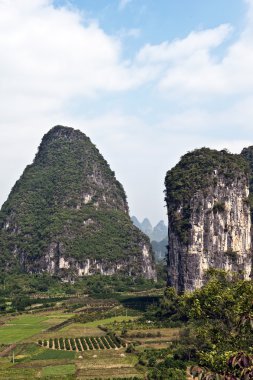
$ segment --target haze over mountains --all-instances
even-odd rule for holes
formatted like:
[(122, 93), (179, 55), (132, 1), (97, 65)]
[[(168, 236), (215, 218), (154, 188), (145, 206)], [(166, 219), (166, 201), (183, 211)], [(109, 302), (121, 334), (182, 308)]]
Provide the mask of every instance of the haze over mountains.
[(150, 238), (150, 241), (155, 241), (159, 242), (163, 240), (167, 236), (168, 232), (168, 228), (165, 224), (163, 220), (161, 220), (153, 227), (151, 223), (148, 218), (144, 218), (144, 219), (141, 223), (136, 216), (132, 216), (131, 219), (134, 225), (137, 227)]
[(163, 220), (161, 220), (153, 227), (151, 223), (148, 218), (144, 218), (144, 219), (141, 223), (136, 216), (132, 216), (131, 219), (134, 225), (138, 228), (145, 234), (149, 237), (152, 245), (153, 250), (155, 254), (156, 261), (160, 261), (164, 259), (166, 255), (167, 251), (168, 237), (168, 228), (165, 224)]

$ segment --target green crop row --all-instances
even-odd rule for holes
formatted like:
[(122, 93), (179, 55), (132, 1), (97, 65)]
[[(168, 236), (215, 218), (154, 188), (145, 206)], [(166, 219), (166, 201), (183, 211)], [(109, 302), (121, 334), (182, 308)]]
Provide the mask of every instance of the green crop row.
[(38, 340), (38, 344), (45, 347), (58, 350), (79, 351), (93, 350), (106, 349), (111, 349), (119, 348), (125, 346), (119, 337), (111, 333), (104, 336), (98, 337), (91, 337), (69, 338), (51, 338), (48, 340)]

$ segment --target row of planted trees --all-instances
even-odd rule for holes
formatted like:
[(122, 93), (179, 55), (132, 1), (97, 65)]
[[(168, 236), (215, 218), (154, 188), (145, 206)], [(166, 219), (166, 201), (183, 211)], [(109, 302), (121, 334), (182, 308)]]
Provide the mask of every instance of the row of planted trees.
[(113, 349), (119, 348), (126, 345), (118, 336), (111, 333), (104, 336), (96, 337), (90, 337), (68, 338), (51, 338), (48, 340), (39, 340), (38, 343), (41, 346), (46, 347), (52, 349), (60, 350), (77, 351), (96, 350)]

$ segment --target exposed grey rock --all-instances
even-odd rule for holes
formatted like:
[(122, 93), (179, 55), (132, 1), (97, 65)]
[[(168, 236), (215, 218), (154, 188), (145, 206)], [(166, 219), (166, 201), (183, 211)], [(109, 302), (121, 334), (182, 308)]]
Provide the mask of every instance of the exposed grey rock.
[(43, 138), (33, 163), (27, 166), (21, 177), (16, 183), (0, 212), (0, 269), (11, 271), (19, 270), (28, 273), (39, 273), (46, 272), (62, 275), (62, 277), (91, 275), (97, 273), (108, 275), (118, 273), (137, 277), (156, 278), (156, 273), (152, 249), (149, 239), (131, 223), (125, 191), (108, 164), (98, 150), (86, 135), (81, 132), (68, 127), (56, 126), (49, 131)]
[[(191, 291), (202, 286), (205, 281), (205, 275), (208, 269), (213, 268), (239, 273), (243, 279), (250, 279), (252, 264), (250, 204), (248, 200), (249, 194), (249, 182), (247, 173), (241, 168), (225, 176), (222, 164), (217, 164), (207, 176), (205, 185), (198, 189), (191, 189), (189, 183), (189, 200), (183, 199), (172, 205), (172, 199), (167, 186), (167, 198), (169, 229), (168, 272), (168, 284), (174, 287), (179, 291)], [(182, 164), (180, 170), (182, 176), (192, 169), (191, 165)], [(185, 236), (181, 234), (184, 218), (183, 213), (188, 216)], [(176, 228), (179, 220), (181, 224), (181, 230)], [(217, 152), (217, 163), (219, 160), (219, 152)], [(220, 158), (221, 163), (223, 158), (221, 153)]]

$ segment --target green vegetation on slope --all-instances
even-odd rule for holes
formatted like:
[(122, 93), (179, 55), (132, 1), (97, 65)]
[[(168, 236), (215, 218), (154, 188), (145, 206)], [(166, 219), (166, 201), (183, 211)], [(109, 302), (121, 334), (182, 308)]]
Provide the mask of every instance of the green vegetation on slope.
[[(199, 191), (208, 194), (208, 187), (217, 185), (217, 176), (222, 177), (228, 185), (234, 180), (248, 176), (249, 170), (247, 162), (240, 155), (230, 154), (226, 150), (218, 151), (207, 148), (201, 148), (188, 153), (183, 156), (178, 164), (166, 174), (165, 183), (166, 190), (165, 191), (168, 210), (168, 214), (171, 218), (170, 225), (183, 243), (188, 243), (188, 233), (191, 228), (190, 221), (190, 216), (191, 212), (190, 205), (190, 201), (194, 195)], [(181, 209), (179, 213), (179, 206)], [(216, 174), (213, 172), (216, 170)]]
[[(0, 213), (0, 247), (1, 261), (0, 266), (16, 271), (19, 266), (24, 271), (40, 272), (46, 269), (47, 264), (45, 259), (45, 255), (53, 254), (56, 263), (60, 256), (82, 261), (88, 258), (101, 260), (105, 259), (110, 263), (116, 259), (127, 260), (134, 256), (141, 256), (141, 249), (144, 243), (149, 246), (149, 239), (133, 226), (128, 215), (128, 209), (125, 193), (122, 186), (116, 179), (114, 173), (97, 149), (83, 133), (69, 128), (57, 126), (53, 128), (43, 139), (33, 164), (28, 166), (13, 188)], [(140, 264), (137, 259), (136, 268)]]

